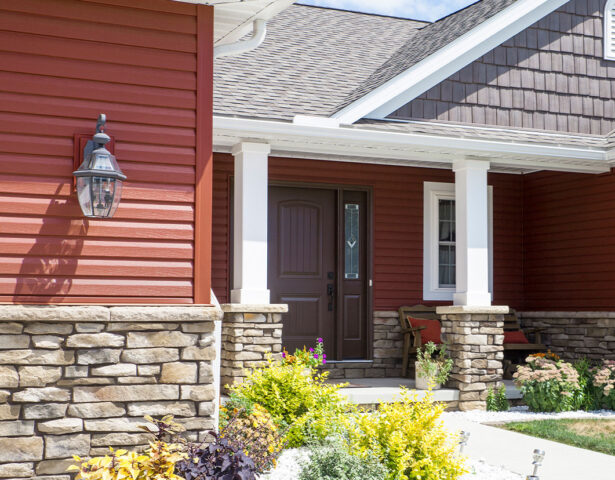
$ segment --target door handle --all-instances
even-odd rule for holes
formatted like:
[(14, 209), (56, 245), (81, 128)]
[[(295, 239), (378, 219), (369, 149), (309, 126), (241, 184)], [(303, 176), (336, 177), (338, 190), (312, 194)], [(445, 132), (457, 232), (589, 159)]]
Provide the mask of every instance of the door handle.
[(334, 298), (335, 292), (334, 285), (332, 284), (327, 284), (327, 294), (329, 297), (328, 307), (328, 311), (333, 311), (334, 309)]

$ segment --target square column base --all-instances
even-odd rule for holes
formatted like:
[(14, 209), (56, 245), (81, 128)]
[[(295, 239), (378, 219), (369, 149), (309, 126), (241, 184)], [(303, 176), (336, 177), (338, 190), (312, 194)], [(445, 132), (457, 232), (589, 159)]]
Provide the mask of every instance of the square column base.
[(489, 292), (462, 292), (458, 293), (454, 293), (453, 298), (454, 305), (463, 306), (484, 306), (486, 307), (491, 306), (492, 298)]
[(270, 303), (270, 290), (259, 290), (241, 289), (231, 290), (231, 303), (259, 305), (266, 305)]
[(453, 361), (453, 367), (449, 383), (451, 387), (459, 388), (459, 409), (463, 411), (468, 410), (486, 410), (486, 401), (489, 389), (498, 387), (503, 379), (503, 366), (504, 316), (509, 310), (507, 306), (485, 307), (451, 306), (453, 307), (438, 307), (437, 312), (441, 317), (442, 339), (446, 342), (450, 356)]

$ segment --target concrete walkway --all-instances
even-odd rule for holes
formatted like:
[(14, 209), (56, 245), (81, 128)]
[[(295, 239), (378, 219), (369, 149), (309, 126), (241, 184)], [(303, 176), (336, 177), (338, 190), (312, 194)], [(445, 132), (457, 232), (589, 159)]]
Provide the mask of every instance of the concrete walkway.
[(546, 454), (543, 464), (538, 473), (541, 480), (615, 480), (615, 456), (607, 455), (525, 435), (470, 421), (459, 416), (451, 415), (445, 415), (445, 425), (452, 431), (462, 431), (470, 432), (470, 438), (464, 453), (475, 459), (482, 459), (490, 465), (499, 466), (518, 474), (525, 476), (532, 474), (533, 449), (545, 450)]
[[(397, 378), (366, 378), (335, 380), (330, 380), (329, 383), (348, 383), (349, 386), (340, 390), (341, 393), (347, 397), (350, 402), (361, 405), (371, 405), (398, 400), (401, 392), (401, 386), (411, 390), (415, 388), (415, 381), (411, 379), (399, 377)], [(433, 397), (435, 401), (446, 402), (453, 402), (458, 400), (459, 396), (458, 389), (442, 389), (433, 391)], [(519, 391), (511, 381), (503, 381), (506, 385), (507, 396), (508, 400), (521, 398)], [(420, 396), (425, 394), (425, 391), (416, 391)]]

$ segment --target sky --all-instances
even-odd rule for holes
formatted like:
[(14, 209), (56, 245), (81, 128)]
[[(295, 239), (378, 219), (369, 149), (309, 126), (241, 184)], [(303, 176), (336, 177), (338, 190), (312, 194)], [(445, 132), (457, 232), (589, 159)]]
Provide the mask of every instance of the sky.
[(421, 20), (434, 21), (467, 6), (477, 0), (299, 0), (298, 3), (321, 6), (331, 7), (335, 8), (394, 16)]

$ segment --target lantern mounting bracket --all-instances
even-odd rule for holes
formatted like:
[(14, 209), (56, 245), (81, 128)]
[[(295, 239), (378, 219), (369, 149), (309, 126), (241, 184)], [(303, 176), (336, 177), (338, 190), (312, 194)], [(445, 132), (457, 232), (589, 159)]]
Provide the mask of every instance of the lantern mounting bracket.
[[(93, 140), (88, 140), (85, 147), (84, 146), (83, 159), (87, 158), (89, 154), (93, 152), (99, 144)], [(104, 134), (104, 130), (106, 123), (106, 114), (100, 114), (97, 121), (96, 128), (96, 134)]]

